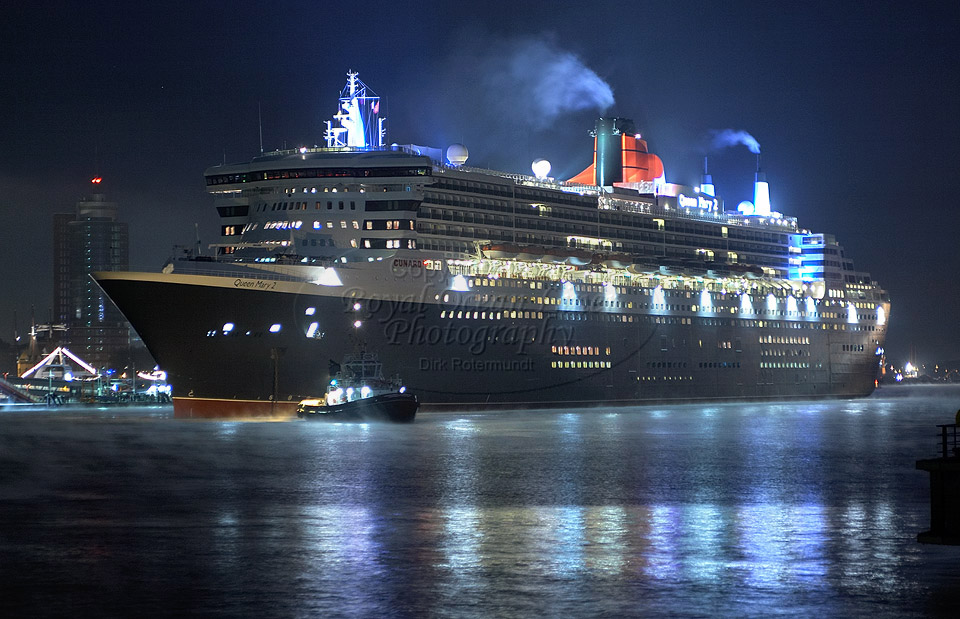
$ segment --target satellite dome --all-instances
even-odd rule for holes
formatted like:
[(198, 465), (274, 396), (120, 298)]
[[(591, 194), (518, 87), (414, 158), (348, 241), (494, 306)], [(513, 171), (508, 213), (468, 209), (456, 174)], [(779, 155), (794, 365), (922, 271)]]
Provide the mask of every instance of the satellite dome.
[(468, 149), (462, 144), (456, 143), (449, 146), (446, 152), (447, 161), (454, 166), (460, 166), (467, 161), (469, 154)]
[(542, 158), (538, 158), (532, 162), (532, 170), (535, 176), (539, 179), (543, 179), (547, 178), (551, 170), (551, 165), (549, 161)]
[(755, 215), (755, 206), (752, 202), (748, 201), (741, 201), (738, 205), (737, 210), (744, 215)]

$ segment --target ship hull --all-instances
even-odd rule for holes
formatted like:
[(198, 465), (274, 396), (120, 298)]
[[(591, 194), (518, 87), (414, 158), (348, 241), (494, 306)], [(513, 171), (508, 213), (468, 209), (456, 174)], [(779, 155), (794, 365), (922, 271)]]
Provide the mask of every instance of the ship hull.
[(387, 374), (399, 374), (409, 392), (417, 395), (424, 409), (550, 407), (624, 405), (670, 401), (735, 400), (866, 396), (874, 389), (877, 366), (875, 333), (867, 330), (853, 332), (809, 321), (763, 321), (708, 317), (686, 318), (639, 312), (570, 311), (544, 306), (535, 311), (513, 311), (469, 303), (478, 296), (420, 295), (415, 300), (392, 301), (365, 295), (359, 288), (328, 290), (309, 283), (287, 284), (281, 291), (237, 284), (240, 278), (195, 278), (111, 274), (97, 280), (124, 313), (168, 377), (174, 391), (176, 417), (293, 416), (297, 401), (323, 392), (339, 360), (359, 347), (378, 354)]

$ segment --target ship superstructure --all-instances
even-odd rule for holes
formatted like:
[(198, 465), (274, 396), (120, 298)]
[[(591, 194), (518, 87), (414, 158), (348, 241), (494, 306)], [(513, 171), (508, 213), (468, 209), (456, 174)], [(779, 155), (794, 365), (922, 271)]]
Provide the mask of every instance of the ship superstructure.
[(667, 183), (662, 163), (628, 119), (602, 117), (596, 124), (594, 163), (568, 182), (550, 178), (547, 162), (535, 161), (534, 176), (467, 167), (467, 148), (454, 144), (445, 152), (413, 145), (387, 146), (379, 99), (351, 72), (323, 146), (264, 153), (248, 163), (210, 167), (204, 175), (222, 222), (215, 258), (173, 261), (159, 274), (103, 273), (97, 278), (141, 335), (173, 385), (178, 416), (285, 410), (304, 397), (321, 393), (330, 376), (328, 365), (359, 344), (378, 354), (388, 372), (400, 374), (424, 405), (539, 406), (637, 402), (677, 399), (767, 398), (865, 395), (872, 390), (889, 312), (887, 294), (851, 262), (833, 236), (800, 229), (798, 221), (770, 210), (767, 180), (758, 176), (758, 208), (726, 210), (707, 172), (699, 188)]

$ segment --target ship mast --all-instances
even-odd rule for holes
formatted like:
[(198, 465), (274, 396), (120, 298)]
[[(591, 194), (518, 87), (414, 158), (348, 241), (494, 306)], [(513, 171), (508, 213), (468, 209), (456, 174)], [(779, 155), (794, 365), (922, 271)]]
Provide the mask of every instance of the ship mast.
[[(357, 71), (348, 71), (347, 82), (340, 95), (338, 110), (331, 120), (326, 121), (326, 129), (324, 136), (328, 148), (355, 148), (362, 149), (371, 148), (378, 149), (383, 148), (386, 140), (385, 118), (380, 116), (380, 97), (359, 80)], [(337, 122), (340, 126), (333, 127), (333, 121)]]

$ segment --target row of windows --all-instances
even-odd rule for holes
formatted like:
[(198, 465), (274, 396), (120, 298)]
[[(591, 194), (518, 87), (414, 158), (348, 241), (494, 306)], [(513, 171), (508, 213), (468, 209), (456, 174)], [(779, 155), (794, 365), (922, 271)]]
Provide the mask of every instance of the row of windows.
[[(255, 210), (258, 212), (263, 212), (268, 210), (273, 211), (298, 210), (308, 210), (308, 202), (274, 202), (272, 205), (265, 203), (258, 204)], [(326, 210), (333, 210), (334, 201), (326, 201)], [(345, 210), (345, 201), (337, 201), (338, 210)], [(322, 209), (323, 202), (316, 201), (314, 210), (318, 210)], [(349, 201), (349, 206), (350, 210), (356, 210), (356, 205), (355, 201)]]
[(405, 229), (414, 230), (414, 220), (364, 220), (364, 229), (369, 230), (396, 230)]
[(551, 368), (564, 369), (607, 369), (611, 367), (611, 362), (607, 361), (551, 361)]
[(405, 246), (408, 249), (417, 249), (417, 243), (415, 239), (373, 239), (367, 238), (362, 240), (363, 247), (367, 249), (398, 249)]
[(341, 177), (364, 178), (418, 176), (429, 176), (432, 172), (431, 168), (386, 167), (382, 168), (334, 168), (325, 167), (319, 168), (281, 169), (237, 173), (231, 174), (210, 175), (205, 178), (208, 186), (215, 185), (244, 183), (268, 180), (273, 180), (307, 178), (334, 178)]
[(455, 318), (462, 319), (487, 320), (499, 320), (507, 318), (518, 319), (543, 319), (543, 312), (521, 311), (500, 311), (496, 312), (476, 311), (465, 311), (442, 310), (440, 316), (442, 318), (447, 318), (451, 319)]
[(771, 350), (761, 350), (761, 356), (786, 357), (811, 356), (810, 350), (796, 349), (773, 349)]
[[(559, 346), (555, 345), (551, 347), (551, 351), (553, 354), (564, 355), (578, 355), (597, 356), (601, 354), (600, 348), (593, 346)], [(609, 356), (611, 353), (611, 347), (605, 347), (605, 355)]]
[(810, 345), (810, 338), (807, 336), (785, 336), (761, 335), (758, 340), (760, 344), (797, 344)]
[(760, 362), (760, 368), (765, 369), (797, 369), (802, 368), (804, 369), (812, 367), (809, 362)]

